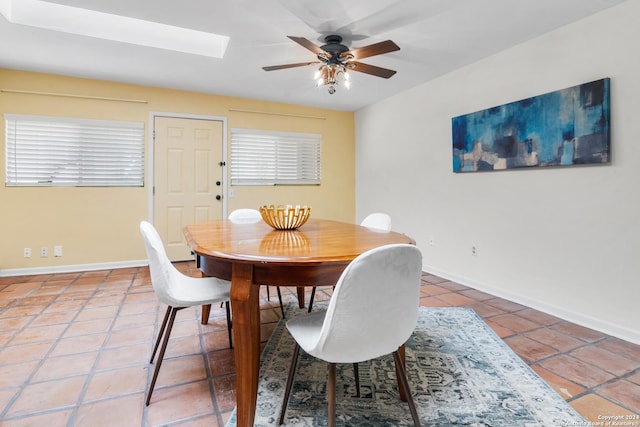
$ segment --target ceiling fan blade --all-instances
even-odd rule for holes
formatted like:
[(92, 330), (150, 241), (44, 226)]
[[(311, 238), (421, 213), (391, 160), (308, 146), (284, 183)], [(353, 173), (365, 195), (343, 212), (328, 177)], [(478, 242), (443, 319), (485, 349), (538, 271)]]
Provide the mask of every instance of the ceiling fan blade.
[(340, 57), (345, 57), (351, 55), (357, 60), (373, 56), (387, 53), (395, 51), (400, 50), (400, 47), (390, 40), (385, 41), (358, 48), (353, 49), (343, 53)]
[(321, 63), (318, 61), (312, 61), (314, 62), (309, 62), (297, 63), (281, 65), (273, 66), (267, 66), (261, 68), (266, 71), (271, 71), (284, 69), (298, 67)]
[(348, 63), (350, 70), (364, 73), (383, 78), (387, 79), (393, 76), (397, 72), (394, 70), (392, 70), (355, 61), (352, 61)]
[(331, 54), (327, 52), (320, 47), (315, 44), (307, 39), (302, 37), (286, 36), (289, 38), (317, 55), (322, 55), (330, 58)]

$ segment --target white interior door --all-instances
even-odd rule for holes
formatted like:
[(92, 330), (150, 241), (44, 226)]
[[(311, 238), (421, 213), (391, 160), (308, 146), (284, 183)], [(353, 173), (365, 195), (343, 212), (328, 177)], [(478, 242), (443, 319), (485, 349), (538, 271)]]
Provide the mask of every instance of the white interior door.
[(183, 227), (191, 223), (222, 218), (223, 212), (222, 194), (223, 166), (223, 121), (165, 117), (155, 117), (154, 122), (154, 224), (163, 240), (169, 257), (173, 262), (193, 259), (183, 235)]

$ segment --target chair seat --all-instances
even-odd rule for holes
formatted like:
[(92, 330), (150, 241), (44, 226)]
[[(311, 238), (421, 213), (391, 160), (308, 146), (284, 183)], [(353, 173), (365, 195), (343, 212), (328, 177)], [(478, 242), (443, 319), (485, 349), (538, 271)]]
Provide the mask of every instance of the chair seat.
[(325, 319), (326, 311), (319, 311), (307, 315), (295, 317), (287, 322), (286, 325), (289, 332), (298, 343), (303, 350), (309, 354), (316, 356), (317, 352), (314, 352), (314, 348), (318, 341), (321, 330), (321, 327)]
[(230, 292), (231, 284), (229, 281), (211, 277), (196, 278), (187, 276), (181, 276), (176, 278), (174, 284), (169, 290), (169, 297), (174, 300), (172, 305), (177, 307), (184, 306), (190, 306), (216, 303), (230, 298)]

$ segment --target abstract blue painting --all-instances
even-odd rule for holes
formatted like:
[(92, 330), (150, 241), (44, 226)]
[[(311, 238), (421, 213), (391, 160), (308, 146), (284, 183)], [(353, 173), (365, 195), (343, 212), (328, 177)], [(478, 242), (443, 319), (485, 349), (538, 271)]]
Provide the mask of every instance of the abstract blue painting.
[(453, 172), (469, 172), (531, 167), (561, 166), (610, 162), (610, 78), (602, 79), (453, 118), (452, 123), (453, 155)]

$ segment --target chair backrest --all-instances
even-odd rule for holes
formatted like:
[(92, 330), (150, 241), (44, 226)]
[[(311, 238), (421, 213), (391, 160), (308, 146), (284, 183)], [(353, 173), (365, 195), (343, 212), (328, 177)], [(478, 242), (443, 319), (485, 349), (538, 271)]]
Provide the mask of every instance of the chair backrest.
[(155, 292), (162, 303), (173, 306), (179, 306), (179, 303), (172, 297), (171, 286), (172, 283), (178, 283), (181, 274), (173, 265), (166, 254), (164, 246), (162, 241), (154, 226), (145, 220), (140, 223), (140, 231), (143, 237), (145, 247), (148, 258), (152, 284)]
[(255, 209), (245, 208), (233, 210), (228, 216), (229, 220), (235, 223), (254, 223), (259, 222), (262, 218), (260, 211)]
[(392, 244), (370, 250), (360, 255), (347, 266), (337, 283), (329, 304), (317, 344), (311, 354), (329, 362), (338, 363), (354, 363), (372, 359), (393, 352), (411, 336), (417, 321), (419, 302), (419, 292), (422, 269), (422, 254), (416, 246), (407, 244)]
[(363, 220), (360, 225), (365, 227), (387, 231), (391, 231), (391, 218), (388, 214), (382, 213), (373, 213), (366, 216)]

